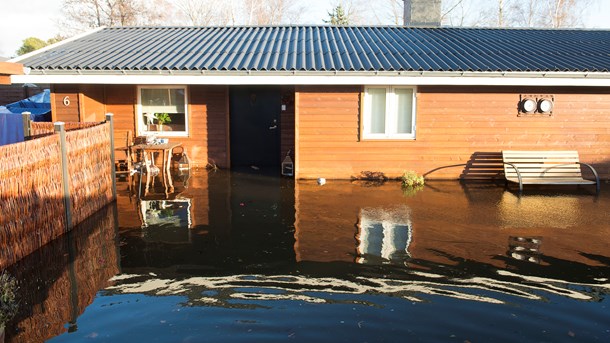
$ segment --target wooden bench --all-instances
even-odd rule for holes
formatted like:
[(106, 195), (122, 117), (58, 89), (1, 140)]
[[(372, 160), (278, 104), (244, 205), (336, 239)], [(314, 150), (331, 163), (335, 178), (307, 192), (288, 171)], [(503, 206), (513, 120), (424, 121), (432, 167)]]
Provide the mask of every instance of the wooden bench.
[[(596, 185), (596, 190), (599, 194), (600, 188), (600, 183), (598, 174), (592, 166), (588, 164), (579, 162), (578, 151), (502, 151), (505, 177), (507, 181), (513, 182), (519, 184), (519, 191), (522, 192), (524, 184), (549, 185)], [(583, 178), (581, 172), (581, 165), (587, 166), (593, 173), (595, 180), (588, 180)]]

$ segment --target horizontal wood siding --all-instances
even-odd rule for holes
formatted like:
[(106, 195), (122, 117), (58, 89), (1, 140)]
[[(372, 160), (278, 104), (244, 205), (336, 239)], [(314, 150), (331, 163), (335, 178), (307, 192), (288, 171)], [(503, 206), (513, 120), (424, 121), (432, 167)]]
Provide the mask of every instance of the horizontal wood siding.
[[(467, 176), (468, 168), (454, 165), (476, 161), (477, 157), (490, 152), (497, 153), (503, 150), (578, 150), (582, 161), (593, 164), (604, 179), (610, 177), (610, 91), (605, 89), (513, 87), (419, 87), (417, 95), (417, 128), (415, 140), (373, 141), (361, 140), (359, 136), (360, 107), (360, 86), (331, 87), (323, 86), (304, 86), (297, 89), (298, 174), (299, 178), (347, 178), (358, 175), (363, 171), (380, 171), (391, 177), (397, 177), (405, 170), (414, 170), (430, 178), (451, 179)], [(553, 116), (517, 117), (520, 94), (552, 94), (555, 98)]]
[(54, 85), (52, 88), (51, 104), (52, 112), (52, 121), (73, 122), (80, 122), (79, 89), (79, 85), (67, 85)]
[(35, 86), (29, 87), (19, 84), (13, 85), (0, 85), (0, 104), (4, 105), (19, 101), (39, 93), (43, 92), (45, 88), (49, 88), (49, 85), (42, 84), (38, 84)]
[[(188, 95), (189, 137), (169, 137), (170, 141), (181, 143), (188, 156), (192, 166), (198, 166), (205, 167), (210, 161), (221, 167), (229, 167), (228, 146), (228, 88), (224, 86), (190, 86)], [(105, 112), (114, 113), (115, 137), (115, 146), (120, 147), (125, 145), (125, 132), (130, 131), (136, 136), (136, 120), (137, 86), (133, 85), (83, 85), (73, 90), (83, 101), (80, 107), (80, 116), (85, 119), (105, 120)], [(58, 97), (68, 93), (62, 93), (57, 95)], [(75, 118), (79, 114), (77, 110)], [(158, 165), (161, 161), (156, 161)]]
[[(114, 85), (104, 86), (100, 85), (99, 87), (103, 89), (105, 93), (106, 112), (113, 113), (115, 139), (114, 141), (115, 147), (123, 147), (126, 143), (125, 132), (130, 131), (135, 135), (135, 114), (136, 92), (136, 87), (132, 85)], [(101, 90), (94, 90), (91, 87), (87, 93), (87, 98), (90, 91), (99, 92)], [(86, 104), (84, 108), (88, 108)]]
[(79, 99), (80, 105), (81, 121), (90, 122), (99, 122), (105, 120), (105, 114), (107, 113), (105, 103), (105, 87), (98, 85), (81, 85), (80, 87), (81, 95)]
[(187, 139), (180, 138), (188, 152), (187, 152), (192, 164), (204, 167), (209, 163), (213, 163), (222, 168), (229, 167), (228, 144), (228, 88), (225, 86), (190, 86), (189, 98), (190, 104), (190, 137)]

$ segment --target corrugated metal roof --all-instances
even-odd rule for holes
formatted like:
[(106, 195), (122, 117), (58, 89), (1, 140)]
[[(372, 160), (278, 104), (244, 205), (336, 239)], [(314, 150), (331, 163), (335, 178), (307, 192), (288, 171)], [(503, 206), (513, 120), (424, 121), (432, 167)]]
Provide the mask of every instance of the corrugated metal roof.
[(19, 62), (35, 70), (54, 71), (157, 71), (161, 70), (180, 71), (305, 71), (309, 72), (360, 71), (409, 71), (518, 72), (608, 72), (610, 68), (610, 31), (602, 30), (493, 29), (463, 28), (354, 27), (316, 26), (274, 26), (270, 27), (131, 27), (105, 28), (25, 58)]

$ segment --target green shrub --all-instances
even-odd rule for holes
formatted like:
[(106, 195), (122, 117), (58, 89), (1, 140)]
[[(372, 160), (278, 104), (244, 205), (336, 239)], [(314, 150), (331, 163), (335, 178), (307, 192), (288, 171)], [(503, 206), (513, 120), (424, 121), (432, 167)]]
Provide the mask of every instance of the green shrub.
[(424, 185), (424, 177), (420, 175), (419, 175), (414, 171), (405, 171), (402, 176), (401, 179), (403, 187), (420, 187)]

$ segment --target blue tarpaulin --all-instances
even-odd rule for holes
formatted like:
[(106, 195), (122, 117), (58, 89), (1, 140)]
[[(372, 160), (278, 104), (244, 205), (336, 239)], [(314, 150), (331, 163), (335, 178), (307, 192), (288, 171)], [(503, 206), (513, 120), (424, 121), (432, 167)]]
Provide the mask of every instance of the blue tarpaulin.
[(0, 108), (0, 145), (12, 144), (24, 141), (23, 120), (21, 115), (16, 115), (12, 113), (2, 113), (2, 110)]
[(4, 113), (8, 112), (16, 114), (20, 114), (24, 112), (31, 112), (31, 120), (37, 122), (51, 121), (50, 91), (49, 89), (45, 89), (43, 92), (32, 96), (26, 99), (15, 102), (4, 106), (0, 106), (0, 113)]

